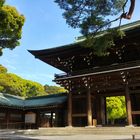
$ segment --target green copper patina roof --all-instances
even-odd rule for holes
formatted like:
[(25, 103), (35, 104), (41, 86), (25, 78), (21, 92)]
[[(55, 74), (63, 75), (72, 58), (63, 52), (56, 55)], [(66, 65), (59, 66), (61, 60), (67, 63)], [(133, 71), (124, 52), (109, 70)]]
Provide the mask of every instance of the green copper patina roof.
[(24, 99), (20, 97), (8, 94), (2, 93), (0, 93), (0, 106), (14, 107), (22, 108), (24, 104)]
[(29, 98), (26, 99), (24, 103), (24, 107), (26, 108), (39, 107), (50, 106), (54, 106), (59, 105), (65, 102), (66, 102), (67, 98), (66, 94), (62, 94), (60, 93), (58, 94), (50, 95), (37, 97)]
[(43, 107), (54, 106), (62, 104), (62, 103), (66, 102), (67, 98), (66, 94), (62, 93), (54, 95), (41, 96), (29, 98), (26, 99), (16, 96), (3, 93), (0, 93), (0, 106), (7, 107), (22, 108), (22, 109), (35, 108)]

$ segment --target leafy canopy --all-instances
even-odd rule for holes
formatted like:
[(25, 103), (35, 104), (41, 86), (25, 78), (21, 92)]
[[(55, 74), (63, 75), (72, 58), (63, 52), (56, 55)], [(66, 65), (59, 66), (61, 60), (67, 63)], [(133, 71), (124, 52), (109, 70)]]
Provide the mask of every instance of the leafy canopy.
[(61, 87), (54, 86), (45, 85), (44, 87), (47, 94), (55, 94), (68, 92), (63, 88)]
[[(107, 55), (108, 53), (108, 49), (113, 46), (114, 46), (114, 38), (119, 37), (123, 38), (124, 34), (124, 33), (119, 30), (119, 28), (116, 28), (112, 30), (108, 30), (110, 27), (112, 22), (115, 21), (119, 20), (119, 18), (121, 22), (121, 18), (126, 18), (127, 14), (126, 14), (124, 9), (128, 0), (79, 0), (55, 0), (55, 1), (59, 6), (60, 8), (64, 10), (63, 15), (63, 16), (66, 20), (66, 23), (73, 28), (78, 28), (80, 29), (82, 34), (86, 37), (87, 41), (85, 46), (92, 47), (96, 55)], [(101, 32), (105, 35), (98, 38), (94, 37)], [(119, 13), (119, 17), (114, 20), (112, 21), (112, 19), (114, 19), (114, 16), (118, 16)], [(132, 14), (133, 8), (130, 8)]]
[(0, 64), (0, 74), (3, 73), (7, 73), (7, 68), (6, 68)]
[(44, 89), (44, 88), (45, 87), (40, 84), (39, 83), (28, 80), (26, 80), (14, 74), (10, 73), (8, 73), (6, 68), (4, 66), (0, 65), (0, 92), (6, 93), (14, 95), (16, 95), (24, 97), (30, 97), (37, 96), (46, 95), (46, 93)]
[(0, 92), (4, 93), (13, 94), (11, 95), (16, 95), (24, 97), (30, 97), (46, 95), (51, 94), (55, 94), (65, 92), (67, 91), (63, 88), (55, 86), (50, 86), (46, 85), (44, 86), (40, 84), (39, 83), (24, 79), (15, 74), (11, 73), (9, 73), (7, 72), (7, 68), (3, 67), (5, 66), (0, 65)]
[(126, 117), (126, 112), (125, 97), (123, 96), (119, 96), (117, 97), (108, 97), (106, 98), (107, 110), (107, 115), (109, 120), (114, 121), (115, 119), (124, 118)]
[(60, 8), (64, 9), (64, 11), (63, 15), (66, 20), (67, 23), (72, 27), (77, 28), (77, 27), (81, 29), (81, 32), (85, 35), (89, 34), (90, 32), (94, 32), (97, 30), (102, 30), (105, 28), (100, 28), (104, 25), (106, 24), (111, 20), (106, 16), (113, 16), (118, 14), (122, 9), (122, 5), (124, 4), (125, 0), (55, 0), (55, 1), (60, 7)]
[(7, 5), (3, 4), (5, 3), (5, 0), (0, 0), (0, 55), (2, 55), (2, 50), (5, 48), (13, 49), (20, 44), (19, 42), (20, 38), (21, 40), (22, 28), (24, 24), (25, 19), (24, 16), (19, 13), (14, 7)]

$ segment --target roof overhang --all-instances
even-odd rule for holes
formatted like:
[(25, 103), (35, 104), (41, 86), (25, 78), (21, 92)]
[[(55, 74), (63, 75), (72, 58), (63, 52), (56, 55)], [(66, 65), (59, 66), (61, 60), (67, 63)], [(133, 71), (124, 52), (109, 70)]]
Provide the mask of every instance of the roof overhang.
[[(70, 70), (62, 64), (62, 65), (58, 62), (60, 57), (61, 59), (62, 57), (62, 62), (64, 57), (65, 58), (72, 57), (78, 53), (82, 54), (87, 53), (94, 50), (90, 49), (92, 48), (87, 48), (82, 45), (84, 40), (82, 39), (74, 43), (66, 45), (53, 48), (41, 50), (29, 50), (29, 52), (37, 58), (48, 64), (65, 72), (69, 72)], [(135, 22), (124, 25), (123, 25), (119, 28), (124, 31), (126, 34), (126, 38), (134, 36), (133, 38), (135, 38), (135, 36), (139, 36), (140, 32), (140, 21), (137, 21)], [(66, 59), (65, 61), (67, 61)]]

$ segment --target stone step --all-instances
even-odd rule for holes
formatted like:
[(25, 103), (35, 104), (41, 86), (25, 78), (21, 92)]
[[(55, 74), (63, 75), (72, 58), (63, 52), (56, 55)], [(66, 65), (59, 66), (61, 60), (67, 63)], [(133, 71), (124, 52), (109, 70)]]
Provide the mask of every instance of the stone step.
[(28, 134), (33, 135), (76, 135), (80, 134), (80, 135), (82, 134), (87, 135), (85, 134), (90, 135), (102, 134), (105, 135), (136, 135), (140, 134), (140, 127), (92, 127), (94, 128), (90, 127), (83, 128), (81, 127), (77, 127), (79, 128), (75, 127), (70, 128), (68, 127), (64, 127), (62, 128), (40, 128), (37, 130), (17, 130), (17, 133), (20, 133), (30, 135)]

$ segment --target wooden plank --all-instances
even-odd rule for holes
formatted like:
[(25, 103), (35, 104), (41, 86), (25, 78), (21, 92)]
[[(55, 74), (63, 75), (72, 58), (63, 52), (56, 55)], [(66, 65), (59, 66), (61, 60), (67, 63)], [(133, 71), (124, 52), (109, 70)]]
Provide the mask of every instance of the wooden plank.
[(140, 111), (132, 111), (132, 115), (139, 115), (140, 113)]
[(130, 87), (135, 87), (140, 86), (140, 83), (133, 83), (128, 86)]
[(70, 74), (72, 75), (70, 76), (65, 75), (67, 76), (63, 78), (64, 77), (60, 78), (59, 78), (54, 79), (59, 81), (60, 80), (71, 79), (76, 78), (89, 76), (104, 75), (110, 75), (115, 73), (119, 73), (121, 71), (132, 71), (136, 69), (136, 70), (140, 68), (139, 63), (140, 65), (140, 60), (136, 60), (138, 61), (133, 61), (126, 63), (124, 63), (116, 65), (113, 66), (113, 65), (101, 67), (93, 70), (93, 69), (86, 71), (82, 71), (84, 72), (79, 71), (79, 73), (73, 74), (75, 73)]
[(88, 115), (85, 113), (81, 113), (77, 114), (72, 114), (72, 117), (86, 117)]
[(137, 89), (133, 90), (130, 90), (130, 94), (140, 94), (140, 90), (135, 90)]
[(86, 95), (73, 95), (72, 98), (86, 98)]
[(116, 96), (125, 96), (125, 92), (119, 91), (121, 92), (117, 92), (113, 91), (115, 92), (112, 91), (112, 93), (106, 93), (108, 92), (103, 93), (102, 91), (102, 93), (98, 93), (99, 96), (109, 97)]

